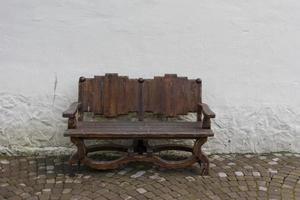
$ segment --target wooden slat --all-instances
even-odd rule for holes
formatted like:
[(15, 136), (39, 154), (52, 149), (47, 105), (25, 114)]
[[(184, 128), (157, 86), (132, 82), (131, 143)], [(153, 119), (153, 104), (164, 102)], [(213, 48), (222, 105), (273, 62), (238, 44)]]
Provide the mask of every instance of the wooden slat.
[(102, 139), (195, 139), (203, 137), (209, 137), (214, 135), (210, 129), (204, 129), (208, 131), (202, 131), (198, 133), (188, 132), (175, 132), (177, 133), (171, 132), (121, 132), (109, 132), (101, 133), (100, 134), (98, 130), (87, 130), (69, 129), (69, 130), (65, 132), (64, 136), (77, 137), (85, 138)]
[(128, 81), (126, 83), (126, 100), (127, 108), (128, 108), (127, 112), (134, 112), (138, 111), (138, 83), (137, 79), (128, 79)]
[(81, 90), (81, 98), (82, 108), (84, 112), (88, 112), (92, 111), (93, 105), (93, 93), (94, 89), (93, 84), (94, 86), (94, 80), (89, 78), (86, 78), (84, 82), (82, 82), (80, 86)]
[(162, 110), (165, 115), (168, 116), (172, 117), (175, 116), (175, 112), (174, 107), (175, 109), (176, 100), (174, 97), (175, 93), (174, 92), (174, 87), (173, 85), (175, 82), (174, 78), (175, 80), (177, 77), (177, 75), (165, 75), (164, 79), (163, 80), (163, 94), (162, 92), (163, 98), (162, 105), (163, 109)]
[(202, 127), (196, 122), (123, 122), (103, 122), (86, 121), (82, 122), (78, 122), (78, 127), (98, 127), (113, 126), (111, 127), (118, 126), (134, 126), (132, 127), (141, 126), (164, 126), (179, 127), (183, 126), (194, 127)]
[(108, 117), (112, 117), (117, 116), (118, 109), (117, 104), (118, 106), (118, 100), (117, 102), (118, 96), (118, 75), (116, 74), (106, 74), (104, 78), (104, 116)]
[(103, 112), (103, 103), (104, 99), (103, 93), (104, 77), (102, 76), (95, 76), (93, 82), (93, 106), (92, 111), (96, 114), (102, 114)]
[(128, 113), (127, 98), (130, 94), (130, 92), (126, 92), (126, 87), (128, 79), (128, 77), (122, 76), (120, 76), (117, 80), (118, 84), (116, 89), (117, 91), (117, 100), (116, 98), (117, 106), (117, 110), (116, 115), (124, 114)]
[(169, 123), (157, 122), (125, 122), (121, 123), (117, 122), (108, 122), (104, 123), (90, 122), (79, 122), (77, 129), (71, 129), (66, 131), (65, 136), (79, 137), (112, 138), (149, 138), (196, 138), (213, 135), (212, 131), (207, 129), (201, 129), (198, 123), (190, 122), (173, 122)]
[(81, 77), (79, 78), (78, 87), (78, 102), (82, 104), (81, 105), (79, 108), (79, 112), (82, 113), (83, 113), (83, 107), (84, 107), (83, 103), (84, 99), (83, 88), (83, 82), (85, 81), (85, 77)]

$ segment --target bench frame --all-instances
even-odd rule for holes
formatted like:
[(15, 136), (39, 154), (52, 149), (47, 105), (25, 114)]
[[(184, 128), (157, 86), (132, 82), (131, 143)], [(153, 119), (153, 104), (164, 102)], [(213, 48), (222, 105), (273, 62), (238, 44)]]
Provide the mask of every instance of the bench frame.
[[(209, 175), (209, 160), (202, 150), (202, 145), (207, 142), (207, 138), (213, 135), (212, 131), (211, 134), (204, 134), (200, 136), (187, 138), (167, 137), (164, 139), (195, 139), (194, 146), (192, 147), (183, 145), (171, 144), (152, 146), (148, 145), (148, 139), (163, 139), (162, 137), (145, 139), (145, 135), (141, 134), (139, 138), (135, 138), (132, 146), (114, 145), (98, 145), (86, 146), (84, 140), (87, 139), (103, 140), (108, 139), (119, 139), (105, 135), (105, 132), (98, 137), (85, 134), (73, 137), (65, 133), (65, 136), (70, 136), (71, 141), (77, 148), (77, 152), (70, 157), (69, 163), (71, 170), (72, 168), (71, 174), (73, 174), (73, 165), (77, 164), (79, 169), (81, 163), (92, 168), (102, 170), (119, 168), (128, 163), (137, 161), (150, 162), (158, 166), (169, 169), (184, 168), (188, 167), (198, 162), (202, 168), (201, 171), (201, 175)], [(211, 129), (211, 118), (215, 118), (215, 113), (209, 108), (207, 104), (201, 103), (201, 96), (200, 99), (200, 103), (197, 103), (196, 107), (197, 117), (197, 123), (199, 123), (199, 131), (204, 130)], [(73, 102), (67, 110), (63, 112), (63, 117), (68, 118), (68, 130), (77, 128), (77, 122), (83, 120), (83, 102)], [(178, 161), (165, 160), (154, 154), (154, 153), (158, 152), (166, 150), (177, 150), (191, 152), (192, 154), (189, 158)], [(112, 161), (97, 161), (88, 157), (88, 153), (96, 151), (115, 151), (124, 152), (124, 156)], [(144, 79), (137, 79), (138, 85), (138, 117), (139, 121), (144, 121), (144, 96), (143, 87)], [(86, 78), (80, 76), (79, 83), (79, 93), (81, 92), (80, 90), (81, 84), (85, 82)], [(199, 78), (194, 81), (200, 86), (200, 91), (202, 82)], [(118, 76), (115, 74), (106, 74), (105, 77), (113, 77)], [(165, 75), (165, 77), (171, 77), (176, 78), (176, 75)], [(121, 139), (132, 139), (132, 137), (126, 137), (126, 133), (124, 138)], [(79, 99), (80, 101), (83, 94), (79, 94)]]

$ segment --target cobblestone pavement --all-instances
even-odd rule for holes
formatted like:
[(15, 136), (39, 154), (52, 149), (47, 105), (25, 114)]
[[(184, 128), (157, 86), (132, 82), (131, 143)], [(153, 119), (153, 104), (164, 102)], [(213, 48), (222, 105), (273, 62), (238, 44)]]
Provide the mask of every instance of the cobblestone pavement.
[(150, 165), (138, 163), (131, 164), (120, 170), (106, 171), (96, 171), (90, 170), (84, 167), (73, 177), (68, 177), (67, 157), (0, 157), (0, 199), (92, 199), (103, 200), (108, 199), (112, 200), (125, 199), (123, 200), (136, 199), (140, 200), (147, 199), (185, 199), (289, 199), (300, 199), (300, 154), (282, 153), (273, 154), (257, 155), (247, 154), (249, 155), (213, 155), (209, 156), (211, 161), (210, 176), (203, 177), (199, 176), (199, 167), (195, 166), (189, 169), (181, 170), (165, 170), (153, 167)]

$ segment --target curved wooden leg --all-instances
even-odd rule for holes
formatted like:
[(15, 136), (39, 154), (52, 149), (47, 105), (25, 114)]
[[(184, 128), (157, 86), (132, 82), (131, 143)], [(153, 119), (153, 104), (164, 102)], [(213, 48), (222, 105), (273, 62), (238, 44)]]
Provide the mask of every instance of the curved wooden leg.
[(203, 169), (202, 167), (201, 175), (208, 175), (209, 173), (209, 160), (207, 156), (203, 153), (202, 149), (202, 145), (207, 141), (207, 137), (203, 138), (200, 138), (196, 140), (194, 146), (193, 151), (194, 155), (200, 160), (198, 162), (202, 164), (203, 164)]
[(115, 169), (120, 167), (128, 163), (133, 162), (139, 161), (150, 162), (157, 165), (161, 167), (172, 169), (181, 168), (185, 168), (191, 166), (195, 163), (199, 161), (198, 157), (193, 154), (193, 155), (183, 160), (176, 161), (166, 160), (155, 155), (153, 153), (165, 150), (180, 150), (189, 152), (193, 152), (193, 148), (187, 146), (179, 145), (161, 145), (152, 147), (148, 145), (145, 140), (143, 144), (146, 148), (146, 152), (142, 154), (138, 151), (134, 153), (134, 146), (129, 147), (118, 145), (95, 145), (86, 147), (86, 153), (97, 151), (106, 150), (112, 150), (116, 151), (127, 152), (127, 154), (125, 154), (121, 157), (117, 159), (108, 161), (98, 161), (88, 157), (89, 156), (85, 156), (82, 163), (91, 168), (100, 170), (111, 169)]
[[(151, 147), (146, 143), (148, 142), (143, 142), (143, 145), (146, 149), (146, 151), (134, 151), (134, 147), (128, 147), (117, 145), (94, 145), (86, 147), (83, 138), (77, 138), (71, 137), (71, 142), (75, 144), (77, 148), (77, 152), (71, 157), (69, 161), (70, 169), (74, 170), (73, 169), (73, 165), (77, 164), (79, 171), (80, 164), (82, 163), (91, 168), (105, 170), (103, 169), (115, 169), (121, 166), (130, 162), (142, 161), (147, 162), (151, 162), (159, 166), (172, 169), (189, 167), (195, 163), (198, 162), (202, 168), (201, 175), (208, 175), (209, 171), (209, 161), (206, 155), (202, 152), (201, 148), (203, 144), (207, 141), (207, 137), (198, 139), (196, 141), (193, 148), (187, 146), (177, 145), (163, 145)], [(116, 160), (108, 161), (97, 161), (88, 157), (87, 155), (89, 152), (100, 151), (103, 150), (115, 150), (113, 151), (129, 152)], [(193, 155), (184, 160), (176, 161), (166, 160), (152, 154), (156, 152), (163, 151), (165, 150), (179, 150), (183, 151), (192, 152)]]

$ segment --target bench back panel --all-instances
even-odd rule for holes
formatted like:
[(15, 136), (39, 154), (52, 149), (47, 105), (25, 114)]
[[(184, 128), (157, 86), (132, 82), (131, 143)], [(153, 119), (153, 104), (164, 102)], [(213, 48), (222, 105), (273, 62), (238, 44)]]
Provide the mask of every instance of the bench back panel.
[(81, 109), (82, 112), (92, 112), (103, 115), (107, 117), (112, 117), (130, 112), (138, 112), (138, 83), (137, 79), (130, 79), (126, 76), (119, 76), (116, 74), (107, 74), (104, 76), (96, 76), (93, 78), (87, 78), (79, 82), (79, 100), (82, 104)]
[(146, 79), (143, 83), (139, 83), (137, 79), (130, 79), (126, 76), (118, 76), (118, 74), (105, 74), (105, 76), (96, 76), (93, 78), (80, 78), (79, 85), (79, 97), (78, 101), (82, 103), (80, 110), (82, 112), (93, 112), (96, 114), (104, 115), (106, 117), (113, 117), (131, 112), (140, 112), (141, 104), (144, 111), (173, 117), (177, 115), (186, 114), (189, 112), (197, 112), (197, 103), (201, 102), (201, 81), (190, 80), (185, 77), (177, 77), (177, 75), (166, 75), (163, 77), (154, 77), (154, 79)]
[(172, 117), (179, 115), (183, 115), (189, 112), (197, 112), (197, 103), (201, 103), (201, 83), (198, 83), (194, 80), (190, 80), (186, 77), (178, 77), (175, 75), (166, 75), (163, 77), (154, 77), (154, 79), (145, 80), (143, 92), (144, 92), (144, 110), (150, 112), (161, 114)]

